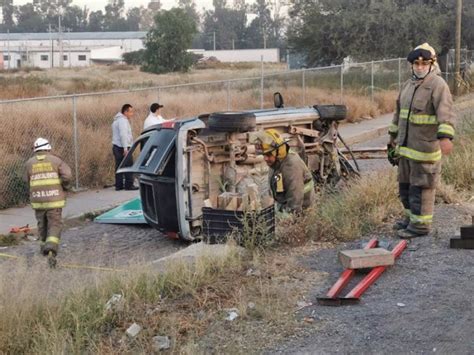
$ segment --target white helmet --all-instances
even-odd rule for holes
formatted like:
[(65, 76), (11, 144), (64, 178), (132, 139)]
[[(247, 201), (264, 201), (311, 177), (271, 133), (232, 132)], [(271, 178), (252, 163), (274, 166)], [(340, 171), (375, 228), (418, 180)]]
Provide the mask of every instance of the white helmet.
[(48, 140), (44, 138), (38, 138), (34, 143), (34, 152), (42, 151), (44, 150), (48, 150), (48, 151), (52, 149), (50, 144)]

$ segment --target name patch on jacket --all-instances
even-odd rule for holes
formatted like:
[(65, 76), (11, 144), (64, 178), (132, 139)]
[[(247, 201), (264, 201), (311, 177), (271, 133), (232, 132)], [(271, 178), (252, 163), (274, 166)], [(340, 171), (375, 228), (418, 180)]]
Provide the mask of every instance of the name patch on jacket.
[(32, 197), (34, 198), (38, 198), (55, 197), (60, 195), (59, 190), (50, 190), (48, 191), (36, 191), (32, 192)]

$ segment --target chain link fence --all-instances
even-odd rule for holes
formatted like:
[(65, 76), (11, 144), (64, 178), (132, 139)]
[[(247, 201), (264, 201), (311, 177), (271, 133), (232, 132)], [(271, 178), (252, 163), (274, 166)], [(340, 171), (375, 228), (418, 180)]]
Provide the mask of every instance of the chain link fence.
[[(273, 107), (273, 92), (280, 92), (283, 96), (287, 107), (321, 104), (342, 103), (349, 106), (349, 119), (356, 120), (365, 114), (372, 116), (392, 110), (399, 87), (411, 74), (405, 59), (386, 60), (272, 73), (265, 73), (263, 63), (260, 76), (254, 77), (128, 90), (16, 100), (0, 101), (0, 152), (3, 159), (0, 165), (0, 209), (23, 204), (28, 200), (27, 186), (23, 179), (24, 164), (32, 155), (32, 146), (35, 139), (40, 136), (49, 139), (53, 147), (53, 152), (65, 160), (73, 168), (75, 189), (112, 185), (114, 176), (114, 166), (111, 148), (111, 125), (114, 116), (126, 102), (132, 104), (136, 112), (132, 122), (134, 137), (138, 136), (151, 103), (157, 101), (165, 105), (165, 118), (178, 118), (191, 117), (204, 113), (229, 110), (242, 110)], [(364, 112), (357, 108), (363, 106)]]

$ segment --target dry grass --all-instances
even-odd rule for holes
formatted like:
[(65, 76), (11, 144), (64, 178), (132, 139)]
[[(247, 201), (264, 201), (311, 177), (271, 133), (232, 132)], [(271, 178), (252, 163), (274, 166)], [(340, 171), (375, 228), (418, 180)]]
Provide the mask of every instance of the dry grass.
[(457, 134), (454, 143), (454, 148), (453, 152), (446, 160), (443, 164), (442, 176), (445, 183), (453, 186), (456, 191), (465, 191), (470, 192), (474, 191), (474, 111), (471, 109), (459, 115), (459, 123), (457, 129)]
[(318, 196), (318, 201), (313, 209), (307, 211), (305, 215), (295, 221), (287, 221), (279, 226), (277, 232), (278, 238), (281, 242), (291, 244), (304, 244), (307, 240), (324, 241), (344, 241), (356, 239), (373, 231), (385, 222), (398, 215), (402, 210), (397, 194), (397, 183), (394, 171), (375, 173), (350, 182), (338, 192), (322, 191)]
[[(0, 275), (0, 309), (0, 353), (97, 353), (101, 354), (120, 353), (152, 353), (152, 336), (165, 335), (172, 339), (172, 351), (176, 353), (207, 352), (209, 348), (217, 352), (241, 349), (255, 350), (270, 345), (285, 336), (293, 334), (301, 324), (297, 322), (293, 314), (296, 302), (308, 290), (310, 278), (313, 282), (319, 278), (316, 273), (304, 272), (292, 262), (292, 255), (274, 252), (270, 255), (257, 255), (250, 259), (242, 258), (235, 248), (225, 258), (201, 257), (194, 266), (178, 263), (170, 264), (165, 274), (158, 274), (152, 270), (137, 266), (127, 274), (105, 277), (78, 275), (68, 278), (68, 286), (63, 285), (66, 276), (62, 270), (52, 273), (39, 264), (30, 269), (25, 265)], [(135, 340), (128, 339), (123, 333), (134, 321), (144, 328)], [(112, 294), (122, 294), (124, 302), (107, 312), (103, 307)], [(237, 308), (240, 317), (232, 322), (225, 320), (227, 308)], [(258, 270), (260, 274), (247, 275), (248, 267)], [(245, 344), (239, 342), (244, 337)], [(250, 302), (256, 306), (249, 307)]]
[[(111, 125), (113, 117), (124, 103), (129, 102), (136, 108), (136, 114), (132, 124), (135, 138), (139, 135), (150, 104), (158, 99), (165, 105), (163, 112), (164, 116), (170, 118), (191, 117), (201, 113), (225, 110), (229, 105), (226, 84), (209, 84), (198, 87), (161, 90), (160, 94), (153, 90), (143, 92), (91, 97), (81, 97), (77, 98), (78, 156), (79, 185), (98, 188), (113, 182), (113, 160), (111, 152)], [(0, 167), (0, 174), (6, 177), (0, 185), (0, 208), (21, 204), (27, 199), (25, 185), (22, 179), (24, 162), (31, 156), (31, 145), (35, 138), (40, 136), (50, 139), (55, 153), (63, 158), (73, 168), (75, 163), (72, 99), (53, 99), (46, 101), (0, 105), (0, 133), (3, 138), (0, 144), (0, 153), (3, 158)], [(252, 109), (260, 106), (260, 95), (257, 83), (246, 82), (233, 84), (229, 92), (230, 100), (229, 108), (235, 110)], [(373, 102), (364, 98), (352, 96), (347, 93), (344, 97), (349, 108), (349, 121), (356, 121), (362, 116), (374, 116), (382, 112), (377, 106), (377, 102), (386, 106), (392, 94), (386, 94)], [(307, 88), (305, 100), (313, 104), (333, 103), (340, 99), (338, 92), (327, 91), (317, 88)], [(289, 86), (283, 82), (280, 91), (283, 95), (288, 106), (302, 106), (301, 88)], [(265, 107), (273, 107), (273, 91), (270, 87), (265, 92)], [(76, 80), (74, 85), (82, 85), (80, 80)], [(274, 82), (275, 87), (281, 86)], [(102, 85), (109, 85), (105, 81)]]

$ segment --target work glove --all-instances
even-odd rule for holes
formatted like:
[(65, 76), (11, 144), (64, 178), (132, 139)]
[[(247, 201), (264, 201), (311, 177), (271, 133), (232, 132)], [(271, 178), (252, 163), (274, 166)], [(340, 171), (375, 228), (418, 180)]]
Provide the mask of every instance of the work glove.
[(387, 157), (389, 162), (394, 166), (398, 166), (400, 157), (399, 156), (396, 151), (395, 147), (391, 144), (387, 144)]

